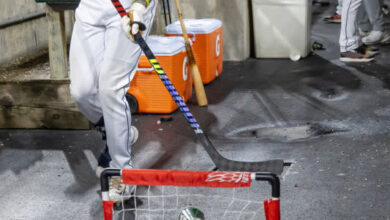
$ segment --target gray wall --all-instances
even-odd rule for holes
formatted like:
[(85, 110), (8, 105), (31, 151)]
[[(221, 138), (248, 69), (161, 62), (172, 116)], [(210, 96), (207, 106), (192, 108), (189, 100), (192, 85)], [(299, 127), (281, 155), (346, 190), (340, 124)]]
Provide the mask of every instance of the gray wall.
[[(47, 48), (48, 37), (47, 26), (47, 20), (45, 16), (37, 19), (0, 29), (0, 66), (8, 65), (12, 63), (16, 63), (33, 58), (43, 53)], [(0, 22), (4, 22), (34, 13), (45, 12), (45, 4), (38, 4), (33, 0), (0, 0)], [(71, 21), (72, 17), (71, 13), (67, 12), (66, 15), (66, 19), (68, 23)], [(71, 26), (68, 24), (67, 32), (69, 38)]]

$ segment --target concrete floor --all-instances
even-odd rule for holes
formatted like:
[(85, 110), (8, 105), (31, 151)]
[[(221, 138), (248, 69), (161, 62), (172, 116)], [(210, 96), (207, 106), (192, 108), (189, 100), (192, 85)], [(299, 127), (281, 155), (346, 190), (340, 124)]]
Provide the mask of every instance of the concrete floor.
[[(283, 159), (293, 163), (282, 177), (282, 199), (281, 207), (283, 219), (390, 219), (390, 152), (389, 142), (390, 120), (390, 46), (382, 47), (376, 63), (347, 65), (338, 61), (339, 56), (337, 40), (339, 31), (339, 25), (325, 24), (320, 17), (333, 12), (334, 5), (325, 8), (313, 7), (313, 40), (323, 43), (326, 49), (298, 62), (285, 59), (250, 60), (243, 62), (226, 62), (221, 77), (206, 87), (210, 105), (206, 108), (198, 108), (192, 99), (189, 103), (192, 111), (217, 148), (224, 156), (238, 160), (252, 160)], [(94, 173), (96, 158), (104, 145), (96, 131), (14, 130), (0, 130), (0, 208), (0, 219), (102, 219), (98, 181)], [(133, 119), (135, 125), (139, 128), (141, 136), (135, 147), (135, 163), (138, 168), (213, 170), (213, 165), (202, 147), (196, 144), (193, 133), (180, 113), (176, 112), (173, 116), (173, 121), (156, 125), (159, 115), (136, 115)], [(246, 135), (248, 130), (257, 130), (260, 138)], [(262, 193), (268, 193), (270, 189), (264, 188)]]

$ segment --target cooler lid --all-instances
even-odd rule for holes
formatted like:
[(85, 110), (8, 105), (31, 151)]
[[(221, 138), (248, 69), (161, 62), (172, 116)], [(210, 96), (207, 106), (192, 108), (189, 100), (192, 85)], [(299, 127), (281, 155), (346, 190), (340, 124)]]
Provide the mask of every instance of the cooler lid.
[(153, 36), (149, 36), (146, 41), (146, 42), (152, 51), (155, 55), (166, 55), (164, 56), (174, 55), (179, 53), (184, 50), (185, 50), (185, 42), (183, 37), (171, 37)]
[(277, 0), (279, 1), (271, 0), (253, 0), (255, 7), (262, 7), (258, 5), (264, 4), (269, 5), (277, 5), (279, 6), (294, 5), (310, 6), (312, 5), (312, 1), (310, 0)]
[[(214, 31), (222, 26), (222, 22), (220, 20), (211, 18), (212, 19), (184, 19), (184, 24), (185, 22), (186, 29), (189, 34), (193, 33), (200, 34), (206, 34), (210, 33)], [(168, 34), (182, 34), (182, 30), (181, 28), (180, 21), (177, 21), (165, 27), (165, 33)]]

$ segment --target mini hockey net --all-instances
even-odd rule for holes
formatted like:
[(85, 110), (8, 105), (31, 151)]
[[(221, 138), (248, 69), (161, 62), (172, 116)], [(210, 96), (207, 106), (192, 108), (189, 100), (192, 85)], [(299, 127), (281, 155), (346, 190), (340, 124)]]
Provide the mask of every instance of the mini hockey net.
[[(240, 220), (259, 219), (274, 220), (280, 220), (280, 210), (279, 206), (280, 188), (279, 178), (275, 175), (267, 173), (233, 172), (219, 172), (191, 171), (167, 170), (141, 170), (132, 169), (128, 170), (106, 170), (101, 177), (101, 181), (104, 216), (104, 220), (121, 219), (150, 220), (177, 220), (181, 211), (189, 207), (193, 207), (202, 211), (206, 219)], [(110, 178), (120, 176), (125, 184), (134, 186), (134, 192), (131, 198), (126, 200), (123, 198), (116, 204), (110, 199), (109, 190), (109, 184)], [(272, 185), (272, 198), (261, 202), (259, 198), (263, 195), (259, 191), (259, 187), (264, 180)]]

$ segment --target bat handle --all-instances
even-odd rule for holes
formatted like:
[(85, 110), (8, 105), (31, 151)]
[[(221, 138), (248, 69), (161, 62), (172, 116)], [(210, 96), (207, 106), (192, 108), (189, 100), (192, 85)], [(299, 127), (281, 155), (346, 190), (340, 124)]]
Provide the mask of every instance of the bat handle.
[(191, 66), (191, 70), (194, 82), (194, 86), (198, 103), (199, 106), (204, 107), (208, 105), (207, 97), (203, 86), (203, 82), (200, 74), (198, 66), (196, 64), (192, 64)]

